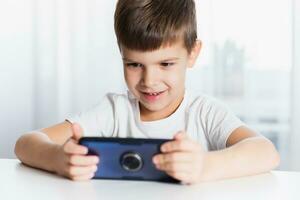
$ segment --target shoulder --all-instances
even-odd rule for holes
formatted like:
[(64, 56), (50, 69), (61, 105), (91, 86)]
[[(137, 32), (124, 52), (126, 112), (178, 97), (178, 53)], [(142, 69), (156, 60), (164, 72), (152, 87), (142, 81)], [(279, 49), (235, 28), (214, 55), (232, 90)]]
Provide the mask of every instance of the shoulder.
[(218, 99), (215, 98), (206, 94), (200, 93), (194, 93), (190, 92), (189, 95), (189, 99), (188, 103), (190, 108), (193, 109), (199, 109), (203, 111), (206, 110), (211, 110), (213, 109), (218, 110), (223, 109), (227, 110), (229, 109), (227, 105)]
[(194, 117), (202, 122), (205, 122), (209, 124), (213, 122), (217, 123), (225, 119), (231, 119), (235, 118), (235, 115), (229, 107), (228, 105), (214, 97), (205, 94), (193, 93), (195, 94), (191, 94), (188, 103), (188, 111), (189, 115)]
[(108, 101), (112, 103), (113, 104), (125, 104), (123, 103), (127, 104), (131, 102), (132, 101), (134, 101), (134, 97), (127, 91), (128, 92), (120, 93), (107, 93), (103, 98), (104, 101)]

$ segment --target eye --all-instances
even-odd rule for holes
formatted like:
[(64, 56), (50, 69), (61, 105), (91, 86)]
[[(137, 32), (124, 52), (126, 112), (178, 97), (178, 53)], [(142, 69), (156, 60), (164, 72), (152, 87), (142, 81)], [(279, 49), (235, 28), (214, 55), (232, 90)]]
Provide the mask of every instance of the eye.
[(169, 67), (175, 64), (171, 62), (164, 62), (160, 64), (162, 65), (161, 66), (165, 67)]
[(126, 66), (136, 68), (144, 66), (143, 65), (139, 63), (126, 63)]

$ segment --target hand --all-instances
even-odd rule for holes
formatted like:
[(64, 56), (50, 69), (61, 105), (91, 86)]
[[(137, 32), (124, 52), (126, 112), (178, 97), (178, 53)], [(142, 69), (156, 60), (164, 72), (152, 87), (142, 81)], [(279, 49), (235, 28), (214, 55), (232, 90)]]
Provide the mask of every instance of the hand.
[(174, 137), (174, 141), (164, 143), (161, 147), (162, 154), (159, 154), (153, 157), (153, 161), (157, 168), (157, 169), (165, 171), (169, 175), (176, 179), (180, 180), (182, 183), (191, 184), (196, 183), (201, 181), (206, 153), (199, 144), (189, 138), (185, 132), (178, 132)]
[(79, 124), (72, 124), (72, 129), (73, 135), (70, 139), (65, 142), (65, 144), (59, 147), (56, 158), (56, 172), (61, 175), (69, 178), (72, 180), (88, 180), (92, 178), (97, 170), (97, 163), (99, 162), (99, 158), (97, 156), (85, 155), (88, 153), (88, 149), (84, 146), (78, 144), (79, 140), (82, 136), (83, 131)]

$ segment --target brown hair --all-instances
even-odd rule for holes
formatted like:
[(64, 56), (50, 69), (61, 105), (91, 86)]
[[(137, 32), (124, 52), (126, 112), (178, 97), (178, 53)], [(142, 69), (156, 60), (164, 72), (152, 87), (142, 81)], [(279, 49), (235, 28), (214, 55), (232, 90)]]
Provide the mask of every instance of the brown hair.
[(114, 19), (115, 21), (114, 26), (117, 39), (119, 46), (122, 44), (127, 48), (135, 50), (147, 51), (159, 49), (162, 46), (169, 45), (175, 42), (179, 39), (183, 39), (184, 45), (188, 52), (190, 53), (194, 45), (197, 38), (197, 32), (196, 17), (195, 4), (193, 0), (119, 0), (117, 4)]

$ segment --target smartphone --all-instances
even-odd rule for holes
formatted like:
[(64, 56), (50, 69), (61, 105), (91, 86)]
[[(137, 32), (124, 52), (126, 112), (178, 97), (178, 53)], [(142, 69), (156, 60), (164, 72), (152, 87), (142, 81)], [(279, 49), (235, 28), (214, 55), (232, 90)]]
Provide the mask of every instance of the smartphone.
[(84, 137), (79, 140), (79, 144), (87, 147), (89, 151), (88, 150), (88, 155), (95, 155), (99, 156), (100, 160), (98, 165), (98, 169), (95, 174), (94, 179), (114, 179), (137, 180), (144, 180), (166, 182), (172, 182), (174, 183), (179, 181), (166, 174), (165, 172), (157, 169), (152, 161), (153, 156), (160, 153), (160, 146), (164, 143), (171, 140), (163, 139), (148, 139), (126, 138), (88, 137)]

